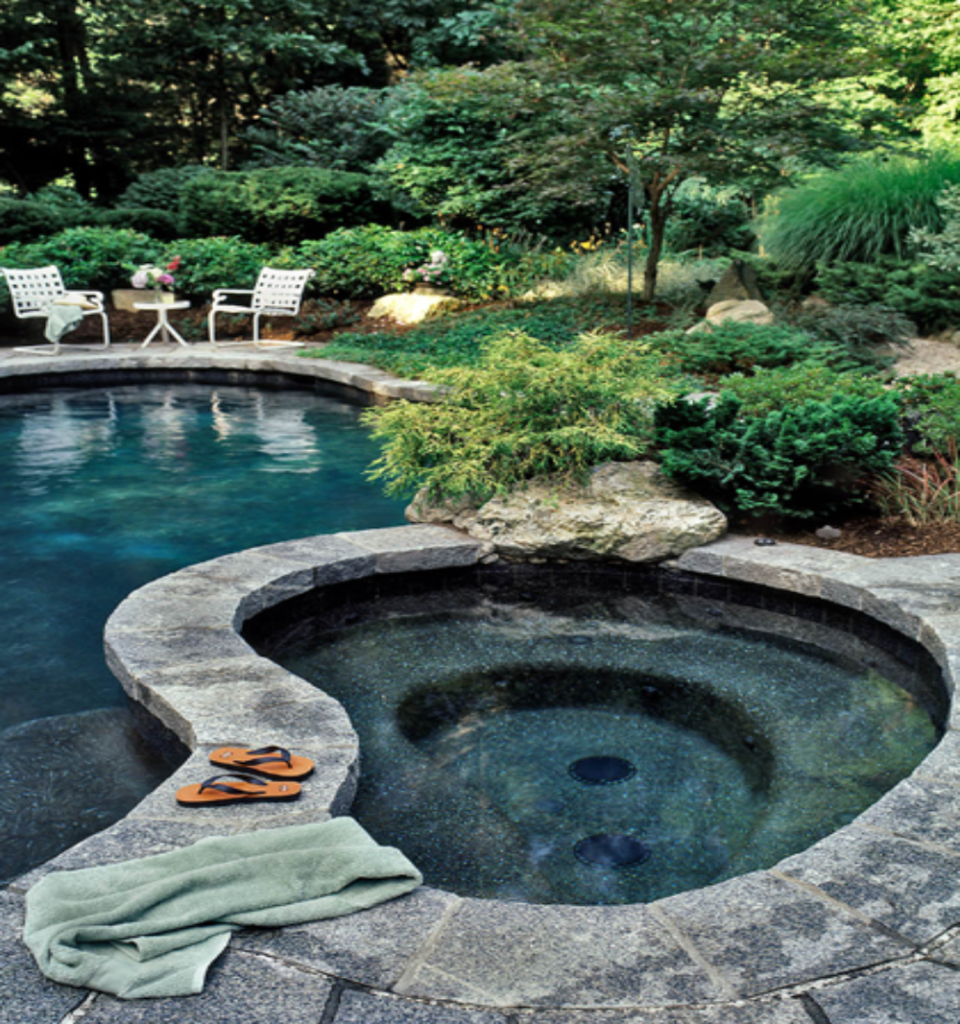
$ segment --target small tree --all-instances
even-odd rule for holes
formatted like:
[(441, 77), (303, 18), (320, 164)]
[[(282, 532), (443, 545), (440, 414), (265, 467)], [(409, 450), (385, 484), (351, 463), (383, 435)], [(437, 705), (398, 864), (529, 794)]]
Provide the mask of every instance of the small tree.
[[(533, 59), (514, 66), (526, 105), (548, 119), (556, 108), (564, 111), (563, 132), (550, 146), (524, 154), (531, 176), (576, 196), (575, 165), (588, 165), (599, 150), (625, 173), (634, 173), (644, 198), (649, 241), (643, 297), (652, 299), (667, 224), (676, 190), (694, 174), (709, 182), (740, 182), (747, 190), (776, 179), (790, 159), (825, 160), (855, 143), (842, 131), (842, 111), (822, 98), (822, 83), (855, 74), (859, 63), (852, 55), (867, 28), (853, 0), (665, 0), (606, 0), (600, 9), (592, 0), (522, 0), (518, 12), (518, 34)], [(566, 165), (565, 183), (556, 171)]]

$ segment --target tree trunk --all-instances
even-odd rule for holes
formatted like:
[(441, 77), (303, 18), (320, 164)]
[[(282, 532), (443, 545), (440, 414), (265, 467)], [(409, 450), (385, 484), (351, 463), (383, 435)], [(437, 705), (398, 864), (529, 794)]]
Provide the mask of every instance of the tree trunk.
[(91, 175), (87, 160), (82, 130), (85, 111), (84, 97), (81, 85), (81, 71), (87, 64), (85, 49), (85, 25), (73, 2), (59, 3), (54, 12), (57, 44), (59, 52), (63, 110), (69, 124), (75, 126), (66, 147), (69, 155), (69, 164), (77, 191), (87, 199), (91, 193)]
[(644, 269), (644, 284), (642, 297), (645, 302), (653, 299), (655, 294), (659, 262), (662, 251), (667, 217), (662, 191), (647, 190), (649, 223), (650, 227), (650, 243)]

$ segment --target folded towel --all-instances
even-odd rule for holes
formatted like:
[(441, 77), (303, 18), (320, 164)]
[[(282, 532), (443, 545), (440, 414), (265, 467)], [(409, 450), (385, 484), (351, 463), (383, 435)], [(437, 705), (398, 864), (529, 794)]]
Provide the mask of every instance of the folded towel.
[(420, 884), (422, 875), (397, 848), (379, 846), (354, 819), (344, 817), (322, 822), (205, 839), (189, 847), (136, 860), (44, 876), (28, 893), (24, 939), (44, 974), (57, 982), (100, 990), (125, 998), (189, 995), (201, 992), (209, 965), (227, 946), (231, 933), (243, 926), (275, 927), (340, 916), (365, 909), (408, 892)]
[(84, 306), (79, 302), (67, 302), (56, 300), (47, 305), (46, 310), (47, 316), (45, 330), (45, 336), (48, 341), (56, 342), (80, 323), (84, 314)]

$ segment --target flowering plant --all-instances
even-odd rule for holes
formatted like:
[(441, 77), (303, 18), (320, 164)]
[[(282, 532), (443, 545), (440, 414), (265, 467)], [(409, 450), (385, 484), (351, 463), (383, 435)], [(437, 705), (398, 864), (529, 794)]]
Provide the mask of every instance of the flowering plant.
[(429, 255), (429, 260), (420, 266), (413, 268), (407, 268), (402, 275), (404, 281), (437, 285), (447, 284), (448, 258), (442, 250), (432, 250)]
[(152, 264), (141, 265), (131, 277), (131, 285), (135, 288), (152, 288), (159, 291), (172, 287), (174, 283), (173, 273), (179, 269), (181, 258), (177, 256), (164, 268), (159, 268)]

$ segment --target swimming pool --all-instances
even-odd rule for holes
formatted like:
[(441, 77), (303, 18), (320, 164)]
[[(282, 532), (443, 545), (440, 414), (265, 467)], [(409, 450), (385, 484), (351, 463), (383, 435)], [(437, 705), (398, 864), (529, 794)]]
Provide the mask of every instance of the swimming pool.
[(5, 629), (0, 662), (0, 883), (41, 861), (126, 812), (169, 771), (138, 739), (126, 715), (122, 690), (103, 662), (102, 623), (125, 595), (150, 580), (184, 566), (242, 548), (307, 535), (403, 523), (402, 503), (387, 498), (362, 473), (378, 450), (358, 420), (358, 405), (304, 390), (163, 383), (51, 390), (0, 396), (0, 617)]

